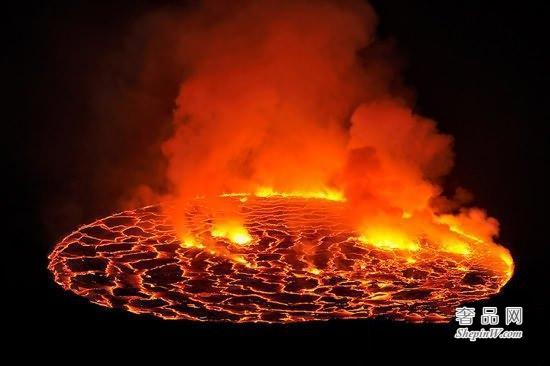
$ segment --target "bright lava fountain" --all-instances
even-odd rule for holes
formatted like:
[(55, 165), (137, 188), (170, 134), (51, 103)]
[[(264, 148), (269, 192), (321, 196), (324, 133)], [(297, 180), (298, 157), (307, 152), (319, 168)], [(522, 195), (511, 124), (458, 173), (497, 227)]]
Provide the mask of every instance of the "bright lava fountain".
[(151, 206), (110, 216), (81, 227), (58, 243), (50, 256), (49, 268), (60, 286), (103, 306), (121, 308), (133, 313), (153, 315), (160, 318), (207, 321), (254, 322), (296, 322), (348, 318), (367, 318), (378, 317), (415, 322), (445, 322), (450, 320), (457, 305), (486, 298), (497, 293), (510, 277), (512, 273), (487, 265), (492, 260), (479, 255), (466, 256), (442, 252), (425, 240), (419, 240), (420, 251), (408, 252), (366, 245), (358, 239), (359, 235), (344, 224), (342, 219), (343, 203), (326, 200), (285, 197), (251, 197), (245, 200), (237, 197), (225, 197), (237, 204), (244, 218), (244, 225), (252, 239), (248, 245), (239, 246), (222, 237), (212, 237), (212, 213), (200, 199), (196, 199), (184, 215), (199, 242), (181, 242), (161, 206)]

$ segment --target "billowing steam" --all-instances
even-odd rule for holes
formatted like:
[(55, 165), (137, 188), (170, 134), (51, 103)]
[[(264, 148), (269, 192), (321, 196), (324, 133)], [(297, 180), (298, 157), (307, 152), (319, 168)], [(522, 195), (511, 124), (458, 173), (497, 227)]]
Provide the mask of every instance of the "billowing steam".
[(239, 1), (235, 2), (208, 2), (186, 21), (181, 40), (189, 72), (181, 87), (174, 119), (176, 133), (164, 146), (170, 162), (168, 174), (178, 196), (254, 190), (261, 186), (273, 187), (278, 190), (313, 190), (332, 185), (346, 160), (350, 118), (355, 108), (363, 101), (384, 96), (386, 82), (373, 70), (365, 70), (357, 53), (372, 42), (375, 18), (371, 9), (359, 2), (340, 4), (325, 2), (291, 1)]
[(453, 200), (441, 197), (440, 181), (453, 164), (452, 138), (437, 131), (435, 122), (414, 114), (396, 77), (397, 73), (387, 45), (376, 42), (375, 31), (377, 21), (373, 9), (362, 1), (322, 1), (245, 0), (239, 1), (205, 1), (176, 22), (173, 48), (186, 65), (173, 119), (174, 133), (162, 146), (168, 162), (167, 175), (171, 188), (171, 196), (181, 208), (192, 198), (238, 192), (298, 192), (303, 195), (335, 197), (347, 201), (350, 219), (361, 233), (365, 242), (415, 251), (419, 237), (426, 237), (440, 244), (443, 249), (453, 253), (470, 254), (478, 243), (486, 242), (495, 250), (501, 250), (508, 264), (509, 254), (492, 243), (498, 232), (498, 223), (479, 209), (460, 208), (460, 204), (467, 195), (461, 190)]

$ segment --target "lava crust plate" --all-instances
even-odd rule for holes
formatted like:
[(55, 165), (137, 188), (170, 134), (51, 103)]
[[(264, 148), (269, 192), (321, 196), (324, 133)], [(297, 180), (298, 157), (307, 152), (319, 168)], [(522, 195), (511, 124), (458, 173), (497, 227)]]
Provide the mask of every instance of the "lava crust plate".
[(58, 243), (50, 255), (49, 269), (53, 272), (55, 281), (64, 288), (101, 306), (123, 308), (133, 313), (149, 314), (166, 319), (183, 319), (201, 321), (258, 322), (294, 322), (349, 318), (367, 318), (378, 317), (415, 322), (446, 322), (450, 320), (456, 307), (463, 303), (483, 299), (498, 292), (508, 278), (487, 268), (474, 256), (468, 257), (439, 252), (427, 243), (422, 243), (422, 250), (416, 253), (380, 249), (360, 242), (357, 234), (342, 224), (343, 203), (322, 200), (289, 198), (250, 198), (244, 202), (232, 197), (244, 218), (244, 224), (253, 239), (247, 246), (236, 245), (223, 238), (211, 238), (212, 214), (198, 199), (186, 212), (184, 216), (201, 245), (182, 245), (162, 206), (152, 206), (116, 214), (81, 227)]

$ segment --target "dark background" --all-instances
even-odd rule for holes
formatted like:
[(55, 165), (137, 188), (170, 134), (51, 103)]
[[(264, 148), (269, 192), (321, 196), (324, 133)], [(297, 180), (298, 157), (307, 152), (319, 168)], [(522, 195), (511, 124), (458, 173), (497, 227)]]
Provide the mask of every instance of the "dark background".
[[(7, 82), (4, 86), (6, 106), (2, 127), (8, 159), (3, 172), (9, 188), (4, 191), (9, 217), (3, 221), (10, 235), (3, 252), (3, 285), (8, 311), (4, 313), (13, 330), (11, 340), (26, 345), (69, 342), (93, 344), (119, 340), (186, 343), (183, 336), (191, 336), (203, 343), (211, 342), (207, 335), (249, 336), (245, 343), (264, 335), (315, 336), (341, 346), (348, 335), (357, 347), (345, 347), (343, 354), (361, 357), (388, 345), (399, 351), (405, 345), (424, 355), (426, 348), (439, 347), (465, 351), (504, 348), (508, 353), (526, 349), (537, 365), (543, 361), (535, 346), (548, 342), (538, 329), (549, 322), (543, 310), (548, 301), (547, 269), (542, 268), (547, 244), (545, 158), (548, 91), (547, 86), (548, 61), (543, 54), (548, 45), (545, 13), (539, 2), (419, 1), (371, 0), (380, 18), (379, 37), (393, 39), (405, 61), (404, 82), (416, 91), (416, 111), (437, 121), (440, 129), (455, 136), (456, 165), (447, 182), (448, 187), (464, 186), (474, 193), (476, 203), (501, 222), (500, 242), (511, 250), (516, 263), (516, 273), (500, 294), (483, 304), (524, 307), (524, 340), (478, 340), (475, 344), (452, 338), (457, 325), (418, 325), (372, 320), (265, 326), (168, 322), (99, 307), (59, 289), (47, 271), (47, 255), (56, 241), (78, 225), (113, 212), (128, 186), (140, 182), (153, 168), (149, 162), (158, 161), (159, 151), (151, 147), (170, 133), (169, 118), (180, 80), (170, 76), (179, 73), (177, 62), (166, 58), (160, 68), (167, 71), (153, 81), (140, 76), (143, 45), (127, 41), (144, 30), (136, 26), (140, 18), (154, 10), (172, 8), (183, 12), (188, 4), (175, 1), (21, 1), (3, 8), (4, 43), (2, 60)], [(162, 182), (148, 181), (151, 185), (162, 188)], [(130, 172), (119, 167), (135, 166)]]

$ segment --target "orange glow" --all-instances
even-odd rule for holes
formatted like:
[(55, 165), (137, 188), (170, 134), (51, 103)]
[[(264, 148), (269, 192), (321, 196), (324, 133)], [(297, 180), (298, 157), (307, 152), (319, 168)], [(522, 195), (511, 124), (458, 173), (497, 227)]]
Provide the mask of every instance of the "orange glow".
[(471, 250), (469, 245), (463, 242), (459, 241), (454, 241), (452, 242), (445, 242), (442, 247), (442, 250), (447, 252), (452, 253), (463, 255), (469, 255), (471, 254)]
[[(237, 196), (220, 198), (224, 205), (203, 199), (196, 199), (185, 213), (190, 234), (182, 239), (182, 245), (174, 245), (178, 237), (160, 208), (154, 206), (113, 215), (81, 227), (62, 240), (50, 255), (49, 269), (53, 272), (55, 281), (65, 288), (102, 306), (119, 307), (136, 314), (148, 314), (167, 319), (183, 319), (201, 321), (260, 322), (298, 322), (339, 318), (370, 318), (379, 316), (414, 322), (448, 322), (453, 318), (455, 308), (461, 304), (487, 298), (500, 290), (513, 274), (513, 262), (508, 252), (497, 246), (471, 244), (472, 255), (463, 255), (446, 251), (443, 244), (423, 238), (410, 242), (408, 235), (396, 235), (393, 228), (363, 231), (364, 239), (345, 220), (347, 202), (282, 197), (254, 198), (242, 203)], [(211, 235), (213, 214), (220, 208), (235, 205), (243, 210), (243, 217), (254, 238), (247, 246), (235, 245), (231, 240), (218, 240)], [(238, 231), (243, 225), (238, 221), (224, 220), (225, 226)], [(220, 229), (219, 234), (228, 235), (227, 229)]]
[(262, 187), (255, 191), (255, 196), (264, 198), (268, 197), (299, 198), (322, 199), (333, 201), (345, 201), (344, 197), (343, 192), (337, 190), (331, 189), (327, 189), (315, 191), (301, 191), (279, 192), (270, 187)]
[(197, 241), (196, 239), (190, 236), (186, 236), (181, 240), (180, 245), (185, 248), (204, 248), (204, 245), (198, 242)]
[(254, 266), (243, 257), (241, 256), (235, 256), (231, 258), (231, 259), (237, 263), (241, 264), (248, 268), (253, 268)]
[(259, 187), (253, 194), (249, 193), (224, 193), (220, 194), (220, 197), (240, 197), (241, 201), (245, 202), (248, 196), (255, 195), (253, 196), (264, 198), (272, 197), (295, 198), (318, 199), (322, 199), (332, 201), (338, 201), (342, 202), (345, 201), (344, 192), (334, 189), (330, 189), (314, 190), (310, 191), (306, 190), (298, 191), (277, 191), (270, 187)]
[(313, 267), (312, 268), (308, 268), (306, 271), (310, 273), (315, 275), (319, 275), (321, 272), (321, 270), (317, 268)]
[(246, 245), (250, 243), (252, 239), (247, 230), (243, 225), (237, 222), (233, 221), (227, 221), (214, 224), (212, 228), (211, 233), (212, 237), (217, 238), (226, 238), (232, 242), (239, 245)]
[(510, 269), (513, 269), (513, 261), (512, 257), (508, 251), (505, 251), (500, 254), (500, 257), (504, 262)]
[(417, 251), (420, 249), (419, 245), (410, 238), (395, 229), (388, 228), (373, 227), (375, 228), (365, 229), (363, 233), (359, 238), (360, 241), (368, 245), (371, 245), (378, 248), (386, 250), (394, 250)]

